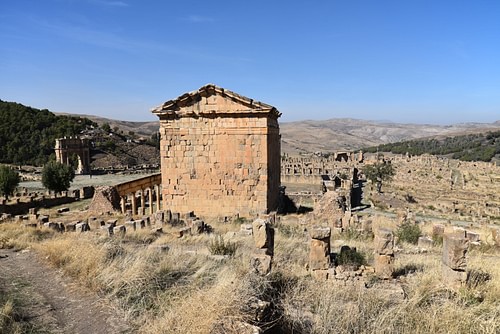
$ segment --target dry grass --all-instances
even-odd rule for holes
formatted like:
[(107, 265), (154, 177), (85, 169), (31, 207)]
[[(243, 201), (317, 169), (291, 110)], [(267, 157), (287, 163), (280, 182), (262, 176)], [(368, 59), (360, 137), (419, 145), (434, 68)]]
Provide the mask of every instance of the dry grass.
[[(83, 285), (113, 300), (128, 314), (127, 318), (135, 327), (138, 333), (154, 334), (165, 333), (231, 333), (224, 325), (228, 320), (239, 320), (255, 324), (255, 311), (249, 307), (249, 301), (255, 298), (271, 301), (275, 306), (276, 313), (271, 320), (286, 333), (500, 333), (500, 251), (495, 247), (479, 248), (470, 251), (469, 268), (486, 272), (491, 276), (490, 280), (473, 288), (465, 287), (458, 291), (449, 290), (441, 283), (441, 249), (434, 247), (424, 254), (397, 253), (396, 258), (397, 281), (392, 282), (370, 281), (367, 289), (363, 282), (343, 285), (330, 281), (315, 281), (306, 270), (309, 250), (309, 240), (303, 226), (297, 223), (288, 225), (285, 221), (277, 225), (275, 239), (275, 254), (272, 275), (262, 278), (250, 273), (250, 255), (253, 249), (252, 237), (237, 236), (227, 239), (238, 245), (233, 257), (222, 259), (211, 256), (209, 250), (214, 235), (187, 236), (179, 239), (173, 235), (174, 229), (165, 228), (165, 234), (155, 236), (147, 229), (129, 233), (123, 238), (108, 238), (95, 233), (58, 233), (48, 230), (22, 228), (12, 223), (0, 224), (0, 237), (5, 247), (32, 247), (54, 266), (61, 269)], [(342, 234), (332, 237), (332, 252), (337, 252), (342, 245), (354, 246), (369, 259), (373, 251), (371, 239), (342, 239)], [(395, 228), (395, 220), (382, 216), (374, 216), (374, 228), (381, 226)], [(239, 230), (239, 224), (211, 223), (217, 233)], [(9, 304), (3, 303), (2, 308), (2, 323), (9, 321)], [(403, 245), (403, 251), (415, 246)], [(424, 231), (431, 229), (426, 224)]]

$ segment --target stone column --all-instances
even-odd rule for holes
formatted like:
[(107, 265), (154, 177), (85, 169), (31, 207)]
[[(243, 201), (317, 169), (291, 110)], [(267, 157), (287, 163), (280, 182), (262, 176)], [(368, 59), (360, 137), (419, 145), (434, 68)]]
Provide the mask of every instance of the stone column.
[(139, 213), (137, 213), (141, 216), (143, 216), (145, 213), (145, 191), (146, 190), (142, 189), (140, 191), (140, 198), (141, 208)]
[(148, 188), (147, 191), (148, 189), (149, 206), (149, 215), (153, 215), (153, 192), (152, 188)]
[(469, 241), (466, 236), (459, 233), (454, 233), (452, 234), (445, 234), (443, 238), (442, 271), (443, 269), (443, 282), (451, 288), (458, 288), (465, 284), (467, 276), (466, 270), (467, 268), (467, 254), (469, 245)]
[(262, 275), (266, 275), (270, 273), (271, 269), (272, 262), (272, 258), (274, 253), (274, 228), (271, 227), (268, 220), (260, 219), (256, 219), (252, 224), (253, 236), (256, 249), (255, 250), (251, 261), (251, 265), (258, 274)]
[(131, 195), (131, 207), (132, 215), (136, 215), (137, 211), (136, 195), (134, 191)]
[(375, 251), (374, 262), (375, 272), (378, 277), (384, 279), (391, 279), (394, 269), (394, 239), (393, 232), (388, 229), (380, 228), (382, 229), (377, 230), (375, 235), (374, 242), (374, 253)]
[(328, 279), (328, 271), (331, 262), (330, 257), (330, 245), (331, 227), (312, 227), (309, 232), (311, 239), (309, 259), (309, 269), (313, 277), (321, 279)]
[(125, 214), (126, 210), (126, 197), (121, 196), (120, 200), (121, 210), (122, 214)]
[(156, 212), (160, 211), (161, 210), (160, 203), (161, 192), (160, 185), (155, 185), (154, 188), (155, 188), (156, 202)]

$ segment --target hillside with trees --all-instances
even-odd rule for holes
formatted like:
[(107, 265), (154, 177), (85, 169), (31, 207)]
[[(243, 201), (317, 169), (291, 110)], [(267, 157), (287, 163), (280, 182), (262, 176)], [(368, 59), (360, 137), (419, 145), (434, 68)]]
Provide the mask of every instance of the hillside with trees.
[(41, 110), (13, 102), (7, 102), (0, 100), (0, 163), (37, 165), (39, 166), (48, 161), (50, 156), (54, 151), (55, 139), (67, 136), (74, 136), (79, 134), (85, 130), (97, 126), (94, 122), (86, 118), (80, 117), (58, 116), (45, 109)]
[(390, 152), (396, 154), (404, 154), (417, 155), (426, 154), (449, 156), (452, 158), (464, 161), (491, 161), (500, 155), (500, 131), (492, 131), (484, 133), (479, 133), (459, 136), (449, 137), (442, 139), (422, 139), (385, 144), (364, 149), (365, 152), (373, 153), (378, 152)]

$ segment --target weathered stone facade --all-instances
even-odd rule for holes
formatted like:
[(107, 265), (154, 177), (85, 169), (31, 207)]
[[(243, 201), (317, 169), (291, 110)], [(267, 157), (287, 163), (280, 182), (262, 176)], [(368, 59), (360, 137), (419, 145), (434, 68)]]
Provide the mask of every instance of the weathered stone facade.
[(90, 145), (88, 139), (72, 138), (73, 137), (68, 138), (64, 138), (56, 139), (55, 149), (56, 159), (59, 162), (63, 164), (70, 165), (71, 159), (75, 156), (78, 160), (78, 165), (75, 172), (78, 174), (87, 174), (91, 173), (90, 154)]
[(272, 106), (247, 98), (213, 85), (207, 85), (195, 91), (167, 102), (151, 111), (160, 118), (162, 191), (164, 207), (180, 212), (194, 211), (198, 214), (206, 216), (227, 216), (238, 213), (244, 217), (274, 210), (278, 207), (280, 179), (280, 139), (278, 118), (281, 114)]

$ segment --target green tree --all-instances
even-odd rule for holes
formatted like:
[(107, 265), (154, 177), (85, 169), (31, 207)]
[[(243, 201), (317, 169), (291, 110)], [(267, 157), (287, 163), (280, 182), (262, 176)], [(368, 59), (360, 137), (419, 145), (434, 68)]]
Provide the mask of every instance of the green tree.
[(384, 182), (391, 181), (395, 173), (394, 169), (391, 163), (384, 161), (379, 161), (374, 164), (365, 166), (363, 169), (363, 173), (365, 174), (366, 178), (376, 185), (377, 192), (381, 194), (382, 184)]
[(18, 185), (20, 181), (20, 177), (18, 173), (5, 165), (0, 165), (0, 194), (6, 197), (4, 198), (8, 200), (8, 196), (12, 195), (14, 191)]
[(44, 167), (42, 171), (42, 183), (44, 187), (51, 191), (58, 193), (68, 190), (72, 181), (74, 180), (75, 173), (72, 167), (55, 161), (49, 161)]
[(106, 132), (109, 133), (111, 132), (111, 128), (109, 124), (110, 123), (104, 123), (101, 125), (101, 129)]

